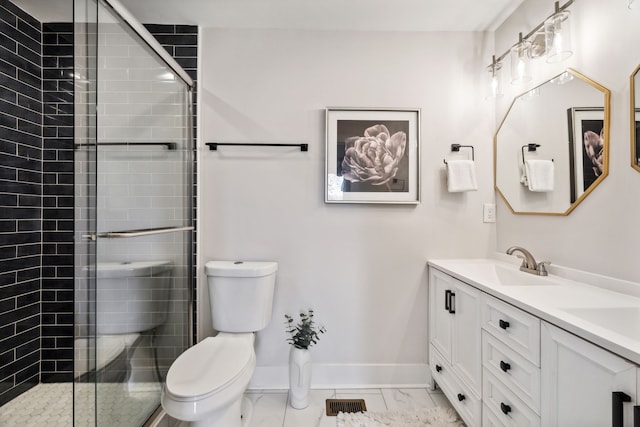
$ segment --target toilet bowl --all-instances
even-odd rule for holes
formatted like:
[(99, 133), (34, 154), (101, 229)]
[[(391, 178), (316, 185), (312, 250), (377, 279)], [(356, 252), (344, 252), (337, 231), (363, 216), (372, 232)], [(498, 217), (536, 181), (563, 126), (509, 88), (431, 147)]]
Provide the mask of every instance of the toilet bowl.
[(277, 262), (249, 262), (211, 261), (206, 264), (205, 269), (210, 296), (213, 328), (220, 331), (215, 337), (207, 338), (187, 350), (176, 359), (168, 371), (161, 398), (162, 407), (172, 417), (178, 420), (190, 422), (190, 427), (240, 427), (249, 425), (250, 401), (242, 398), (256, 367), (256, 357), (254, 348), (255, 332), (264, 328), (270, 322)]
[(192, 422), (191, 426), (219, 426), (232, 427), (241, 426), (240, 408), (232, 405), (240, 405), (242, 396), (253, 374), (256, 364), (253, 333), (239, 334), (220, 333), (215, 338), (211, 337), (185, 351), (171, 367), (167, 375), (165, 388), (162, 398), (162, 404), (168, 414), (177, 419)]

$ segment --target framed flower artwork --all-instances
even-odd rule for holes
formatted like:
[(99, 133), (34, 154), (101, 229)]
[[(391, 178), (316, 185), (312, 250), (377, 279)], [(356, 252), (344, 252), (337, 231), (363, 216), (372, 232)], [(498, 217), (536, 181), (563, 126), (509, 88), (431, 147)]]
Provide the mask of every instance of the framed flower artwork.
[(420, 136), (420, 109), (351, 108), (326, 108), (326, 146), (325, 203), (382, 203), (415, 204), (420, 203), (420, 190), (419, 186), (420, 166), (419, 148)]
[(604, 109), (597, 107), (576, 107), (567, 109), (569, 135), (570, 163), (570, 174), (571, 188), (570, 199), (572, 204), (589, 189), (599, 177), (606, 174), (606, 139), (604, 123)]

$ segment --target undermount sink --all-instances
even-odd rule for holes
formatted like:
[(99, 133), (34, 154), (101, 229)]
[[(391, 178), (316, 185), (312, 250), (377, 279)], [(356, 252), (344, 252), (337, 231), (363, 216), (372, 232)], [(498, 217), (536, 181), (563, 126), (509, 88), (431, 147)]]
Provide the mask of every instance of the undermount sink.
[(640, 307), (595, 307), (591, 308), (566, 308), (562, 310), (569, 314), (577, 317), (595, 325), (609, 330), (634, 340), (640, 340)]
[(454, 274), (457, 274), (464, 279), (472, 280), (490, 287), (494, 286), (507, 287), (524, 287), (547, 286), (559, 285), (567, 281), (554, 275), (544, 276), (540, 276), (525, 272), (519, 270), (519, 266), (505, 263), (489, 262), (482, 260), (458, 260), (449, 262), (445, 260), (440, 262), (441, 266), (448, 269)]
[(540, 276), (520, 271), (519, 269), (515, 267), (511, 268), (500, 265), (495, 265), (495, 272), (499, 283), (503, 286), (541, 286), (558, 285), (558, 282), (554, 278), (547, 276)]

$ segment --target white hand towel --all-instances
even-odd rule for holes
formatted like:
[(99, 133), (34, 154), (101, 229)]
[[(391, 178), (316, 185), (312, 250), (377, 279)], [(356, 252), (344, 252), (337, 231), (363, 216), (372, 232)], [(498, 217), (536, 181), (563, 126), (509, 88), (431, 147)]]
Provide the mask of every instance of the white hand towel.
[(447, 165), (448, 191), (451, 192), (456, 192), (475, 191), (478, 189), (475, 171), (475, 165), (473, 160), (448, 160)]
[(526, 174), (528, 181), (528, 187), (531, 192), (549, 192), (554, 190), (554, 162), (550, 160), (526, 160), (525, 163)]
[(520, 181), (525, 187), (528, 187), (529, 183), (528, 184), (528, 179), (526, 173), (526, 168), (523, 164), (522, 169), (522, 175)]

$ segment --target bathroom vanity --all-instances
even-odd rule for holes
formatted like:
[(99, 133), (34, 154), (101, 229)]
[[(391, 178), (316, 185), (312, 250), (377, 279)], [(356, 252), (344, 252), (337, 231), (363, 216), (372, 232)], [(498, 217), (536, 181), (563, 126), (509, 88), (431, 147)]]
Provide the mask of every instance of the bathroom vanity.
[[(553, 275), (543, 277), (521, 272), (516, 265), (494, 260), (433, 260), (429, 262), (429, 363), (433, 379), (442, 390), (468, 426), (531, 426), (630, 427), (640, 425), (640, 297), (634, 284), (613, 280), (612, 290)], [(608, 278), (594, 277), (596, 281), (607, 282)]]

